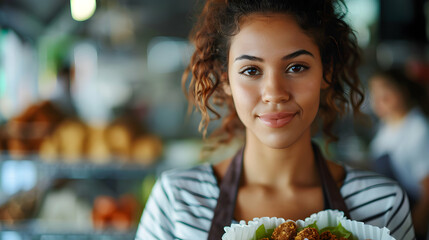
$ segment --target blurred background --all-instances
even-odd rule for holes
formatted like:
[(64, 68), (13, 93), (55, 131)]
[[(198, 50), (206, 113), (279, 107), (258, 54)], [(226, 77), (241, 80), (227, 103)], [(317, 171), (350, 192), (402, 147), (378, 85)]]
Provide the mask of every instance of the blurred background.
[[(164, 170), (209, 161), (214, 162), (233, 154), (241, 143), (234, 143), (203, 159), (199, 157), (204, 144), (198, 131), (199, 117), (197, 113), (187, 117), (187, 103), (181, 88), (181, 75), (188, 62), (193, 49), (187, 38), (204, 1), (187, 0), (1, 0), (0, 5), (0, 239), (133, 239), (139, 218), (156, 177)], [(406, 66), (426, 90), (429, 83), (428, 53), (429, 19), (429, 0), (346, 0), (348, 7), (347, 18), (354, 28), (363, 54), (363, 65), (358, 69), (365, 88), (375, 69), (396, 66)], [(358, 119), (349, 114), (335, 127), (341, 141), (329, 146), (329, 158), (363, 168), (368, 168), (368, 146), (375, 132), (377, 122), (367, 98), (361, 110), (368, 115)], [(319, 136), (317, 141), (324, 142)]]

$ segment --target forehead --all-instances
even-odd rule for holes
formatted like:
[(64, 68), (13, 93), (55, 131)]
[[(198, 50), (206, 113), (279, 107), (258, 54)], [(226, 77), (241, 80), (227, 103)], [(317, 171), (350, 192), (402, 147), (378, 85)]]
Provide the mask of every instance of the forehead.
[(315, 55), (319, 55), (319, 50), (313, 38), (300, 27), (294, 17), (288, 14), (278, 13), (254, 13), (241, 18), (239, 24), (239, 32), (231, 38), (231, 46), (230, 51), (236, 52), (257, 53), (266, 53), (269, 51), (276, 51), (282, 54), (291, 50), (304, 49), (310, 51)]
[(398, 96), (403, 94), (401, 90), (398, 87), (391, 83), (383, 76), (375, 76), (370, 79), (369, 84), (370, 89), (373, 95), (374, 94), (386, 94)]
[(372, 76), (374, 77), (370, 78), (369, 84), (372, 89), (373, 89), (380, 90), (378, 89), (385, 90), (393, 90), (393, 86), (385, 76), (381, 76), (377, 75), (378, 76)]
[(239, 26), (242, 27), (247, 27), (245, 26), (256, 24), (254, 23), (265, 24), (263, 23), (270, 25), (270, 23), (279, 22), (286, 24), (290, 24), (297, 25), (297, 21), (296, 20), (292, 15), (284, 13), (275, 13), (265, 12), (267, 13), (259, 12), (255, 12), (257, 13), (253, 13), (246, 15), (242, 16), (239, 21)]

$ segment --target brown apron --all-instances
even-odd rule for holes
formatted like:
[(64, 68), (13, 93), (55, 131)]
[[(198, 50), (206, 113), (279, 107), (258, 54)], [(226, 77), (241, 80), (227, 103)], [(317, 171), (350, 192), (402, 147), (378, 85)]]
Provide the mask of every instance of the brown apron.
[[(224, 227), (230, 225), (233, 218), (236, 203), (236, 199), (240, 182), (243, 163), (243, 157), (244, 147), (234, 157), (225, 175), (220, 184), (220, 191), (211, 226), (208, 237), (209, 240), (220, 240), (224, 232)], [(322, 184), (324, 199), (324, 209), (336, 209), (344, 212), (346, 217), (350, 218), (348, 210), (337, 186), (328, 168), (326, 161), (323, 157), (318, 147), (315, 143), (312, 143), (316, 163)]]

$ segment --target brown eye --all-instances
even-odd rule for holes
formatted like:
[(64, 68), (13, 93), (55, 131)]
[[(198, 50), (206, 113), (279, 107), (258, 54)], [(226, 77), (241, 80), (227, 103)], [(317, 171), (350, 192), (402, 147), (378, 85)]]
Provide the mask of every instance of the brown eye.
[(303, 65), (294, 65), (292, 66), (287, 69), (287, 73), (298, 73), (304, 71), (308, 69), (308, 67)]
[(240, 75), (241, 74), (249, 76), (255, 76), (260, 74), (260, 72), (257, 68), (253, 67), (248, 67), (250, 68), (245, 68), (244, 70), (240, 71)]

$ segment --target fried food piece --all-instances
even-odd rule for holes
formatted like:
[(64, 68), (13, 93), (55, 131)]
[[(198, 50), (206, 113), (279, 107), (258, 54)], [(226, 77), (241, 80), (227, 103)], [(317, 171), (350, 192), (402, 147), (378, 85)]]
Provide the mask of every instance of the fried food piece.
[(320, 240), (337, 240), (337, 237), (329, 231), (326, 231), (320, 234)]
[(276, 228), (273, 233), (271, 238), (274, 240), (293, 240), (295, 237), (297, 233), (297, 226), (295, 222), (289, 221), (284, 223), (283, 223)]
[(299, 232), (295, 238), (295, 240), (302, 240), (306, 239), (311, 240), (319, 240), (319, 234), (317, 230), (318, 229), (312, 228), (306, 228)]

